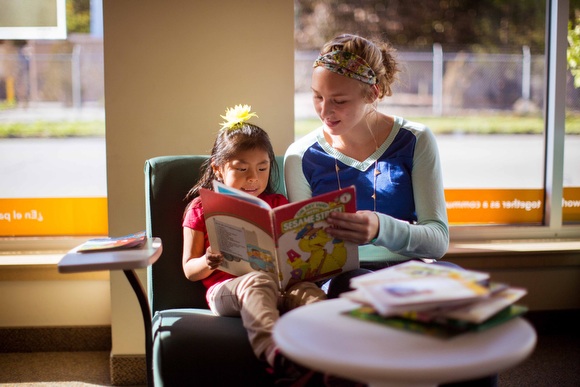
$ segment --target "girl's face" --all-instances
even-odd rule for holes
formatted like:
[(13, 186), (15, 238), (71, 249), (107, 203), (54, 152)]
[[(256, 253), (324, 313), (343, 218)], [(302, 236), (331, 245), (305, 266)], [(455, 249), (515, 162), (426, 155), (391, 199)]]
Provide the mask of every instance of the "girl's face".
[(344, 134), (352, 128), (357, 126), (362, 121), (365, 116), (368, 103), (373, 102), (364, 96), (360, 81), (337, 74), (320, 66), (313, 69), (312, 80), (313, 100), (314, 108), (329, 134), (338, 136)]
[(246, 192), (254, 196), (258, 196), (266, 189), (270, 175), (270, 161), (267, 151), (257, 148), (239, 152), (232, 158), (222, 166), (212, 166), (217, 177), (226, 185)]

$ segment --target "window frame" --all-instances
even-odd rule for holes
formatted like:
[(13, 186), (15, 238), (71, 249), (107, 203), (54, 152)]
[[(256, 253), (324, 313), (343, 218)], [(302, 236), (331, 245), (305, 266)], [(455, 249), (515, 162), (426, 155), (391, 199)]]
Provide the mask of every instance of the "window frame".
[(564, 225), (562, 209), (564, 163), (566, 78), (567, 64), (566, 58), (569, 0), (546, 0), (546, 46), (545, 50), (546, 66), (545, 106), (544, 113), (545, 124), (544, 203), (544, 226), (450, 226), (450, 242), (467, 240), (508, 239), (576, 238), (580, 237), (580, 225)]
[[(57, 0), (49, 1), (44, 0), (46, 4), (54, 3), (54, 16), (57, 24), (45, 26), (36, 26), (38, 25), (0, 27), (0, 35), (3, 39), (12, 40), (29, 40), (52, 39), (66, 39), (67, 35), (66, 4), (66, 0)], [(30, 4), (24, 4), (20, 1), (12, 1), (12, 6), (30, 7)]]
[[(569, 0), (546, 0), (546, 45), (545, 56), (546, 60), (545, 133), (545, 157), (544, 172), (545, 178), (544, 225), (536, 226), (483, 225), (479, 226), (450, 226), (450, 242), (469, 241), (524, 239), (567, 239), (580, 237), (580, 224), (563, 225), (562, 209), (565, 129), (565, 97), (567, 65), (566, 61), (567, 31)], [(0, 237), (0, 255), (5, 252), (26, 251), (42, 252), (55, 251), (67, 251), (93, 236), (60, 236), (58, 237)]]

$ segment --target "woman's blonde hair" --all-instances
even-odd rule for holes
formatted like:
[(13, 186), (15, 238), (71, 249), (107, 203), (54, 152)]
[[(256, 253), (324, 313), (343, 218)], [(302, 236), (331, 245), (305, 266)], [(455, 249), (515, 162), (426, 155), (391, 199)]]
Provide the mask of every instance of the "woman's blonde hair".
[(400, 70), (399, 65), (395, 57), (396, 50), (387, 42), (383, 42), (373, 41), (356, 35), (348, 34), (341, 34), (326, 43), (322, 48), (320, 54), (323, 55), (333, 51), (339, 50), (349, 52), (355, 54), (364, 59), (375, 73), (377, 78), (378, 95), (378, 99), (382, 99), (383, 97), (392, 95), (391, 85), (397, 80), (397, 74)]

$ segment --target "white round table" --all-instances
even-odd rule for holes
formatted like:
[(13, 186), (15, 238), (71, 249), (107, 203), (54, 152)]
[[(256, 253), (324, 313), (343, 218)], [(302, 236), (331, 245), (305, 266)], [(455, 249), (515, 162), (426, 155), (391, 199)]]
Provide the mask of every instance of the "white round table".
[(466, 380), (492, 375), (516, 365), (532, 353), (536, 343), (536, 333), (530, 324), (521, 317), (484, 331), (467, 333), (448, 339), (437, 338), (399, 330), (371, 322), (359, 320), (341, 313), (355, 308), (360, 305), (344, 299), (335, 299), (302, 306), (283, 315), (274, 328), (273, 337), (282, 352), (291, 359), (311, 369), (366, 383), (372, 386), (434, 386), (442, 383)]

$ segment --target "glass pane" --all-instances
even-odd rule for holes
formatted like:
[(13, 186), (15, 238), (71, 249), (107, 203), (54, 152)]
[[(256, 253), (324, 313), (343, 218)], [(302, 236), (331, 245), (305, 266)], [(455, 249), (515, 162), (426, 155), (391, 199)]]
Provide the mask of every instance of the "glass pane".
[(0, 186), (0, 236), (36, 236), (107, 235), (107, 210), (104, 93), (103, 37), (84, 34), (72, 34), (65, 40), (5, 40), (0, 42), (0, 175), (2, 179)]
[[(397, 115), (428, 125), (436, 135), (440, 149), (450, 224), (542, 224), (544, 211), (544, 121), (543, 116), (545, 72), (544, 50), (546, 7), (545, 1), (533, 2), (505, 1), (500, 5), (489, 2), (407, 2), (394, 5), (380, 1), (343, 1), (338, 8), (323, 0), (315, 1), (297, 1), (296, 24), (296, 137), (300, 136), (319, 125), (310, 98), (310, 84), (311, 66), (322, 43), (336, 34), (353, 31), (367, 37), (388, 38), (399, 51), (399, 59), (404, 69), (393, 89), (393, 95), (378, 105), (385, 114)], [(427, 11), (418, 16), (417, 6)]]
[(542, 52), (532, 53), (528, 46), (524, 46), (520, 53), (458, 53), (442, 55), (442, 78), (441, 113), (429, 124), (430, 117), (423, 119), (437, 134), (443, 168), (450, 223), (463, 224), (491, 223), (496, 224), (539, 224), (543, 221), (544, 131), (543, 111), (544, 57)]
[(574, 72), (570, 71), (567, 75), (566, 106), (566, 117), (565, 128), (566, 132), (564, 146), (564, 183), (562, 207), (563, 207), (563, 222), (566, 224), (576, 224), (580, 223), (580, 8), (571, 3), (571, 10), (570, 15), (575, 15), (575, 21), (571, 24), (568, 36), (570, 56), (576, 61), (577, 66)]

